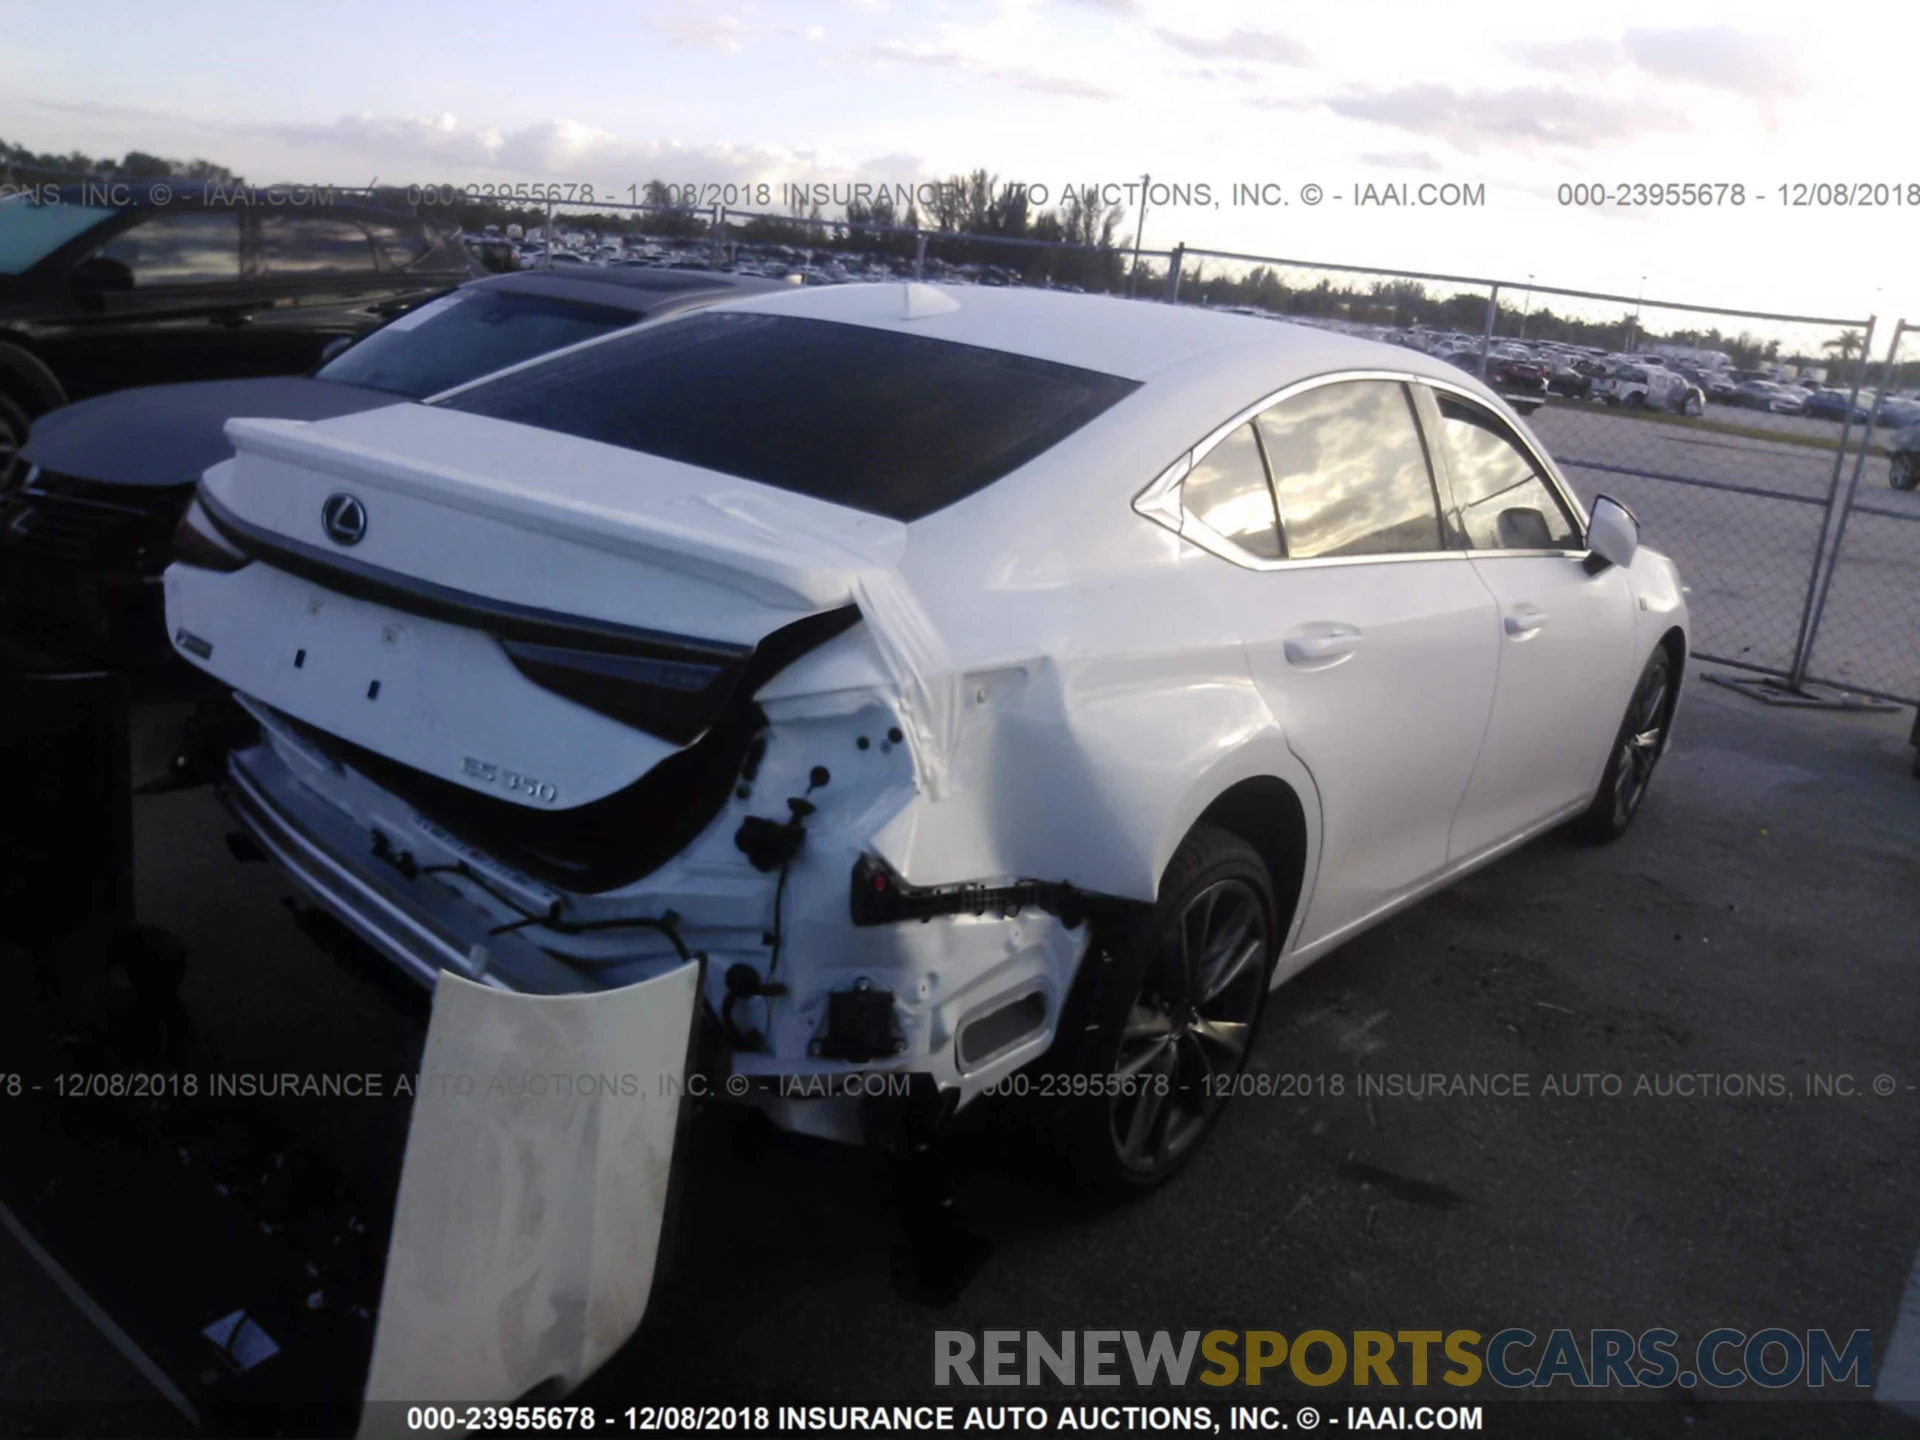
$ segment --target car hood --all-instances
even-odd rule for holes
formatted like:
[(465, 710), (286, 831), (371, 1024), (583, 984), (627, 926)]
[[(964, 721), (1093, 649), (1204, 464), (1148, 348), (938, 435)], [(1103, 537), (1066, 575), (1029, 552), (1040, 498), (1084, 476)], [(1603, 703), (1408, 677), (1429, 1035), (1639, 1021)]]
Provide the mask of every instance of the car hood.
[(298, 376), (283, 376), (136, 387), (88, 399), (52, 411), (35, 422), (21, 452), (26, 461), (47, 471), (108, 484), (167, 487), (194, 482), (204, 470), (234, 454), (225, 432), (226, 421), (240, 416), (302, 421), (324, 419), (406, 402), (404, 397), (373, 389)]

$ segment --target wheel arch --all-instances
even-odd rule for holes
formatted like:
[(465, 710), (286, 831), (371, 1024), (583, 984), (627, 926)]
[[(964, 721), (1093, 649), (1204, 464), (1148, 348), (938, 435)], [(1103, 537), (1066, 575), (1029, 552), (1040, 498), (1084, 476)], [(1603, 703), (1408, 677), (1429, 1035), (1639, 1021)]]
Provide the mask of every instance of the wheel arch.
[(1323, 820), (1322, 801), (1313, 777), (1275, 728), (1248, 741), (1196, 779), (1164, 830), (1153, 869), (1156, 889), (1185, 837), (1199, 824), (1215, 825), (1242, 838), (1255, 848), (1267, 865), (1275, 896), (1282, 957), (1294, 946), (1317, 875)]
[(40, 357), (10, 338), (0, 334), (0, 386), (18, 394), (37, 406), (36, 414), (66, 404), (67, 396), (58, 378)]
[(1195, 823), (1211, 825), (1232, 833), (1252, 846), (1265, 864), (1272, 889), (1283, 954), (1293, 936), (1304, 910), (1310, 838), (1305, 805), (1292, 785), (1273, 775), (1258, 775), (1235, 782), (1202, 811)]

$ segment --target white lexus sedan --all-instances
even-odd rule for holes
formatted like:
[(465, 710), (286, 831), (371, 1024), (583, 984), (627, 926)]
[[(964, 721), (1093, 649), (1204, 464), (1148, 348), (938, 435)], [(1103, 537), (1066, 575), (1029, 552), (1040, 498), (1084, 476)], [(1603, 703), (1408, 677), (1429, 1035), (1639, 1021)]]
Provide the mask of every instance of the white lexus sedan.
[(758, 295), (573, 347), (439, 398), (310, 423), (234, 421), (235, 458), (206, 473), (165, 580), (170, 636), (181, 655), (231, 685), (260, 722), (261, 741), (230, 758), (227, 803), (300, 888), (425, 986), (447, 973), (533, 997), (621, 989), (700, 956), (705, 1015), (732, 1076), (817, 1081), (740, 1087), (789, 1128), (853, 1139), (869, 1111), (838, 1081), (881, 1071), (942, 1116), (990, 1091), (1064, 1092), (1059, 1143), (1091, 1189), (1126, 1195), (1174, 1174), (1220, 1114), (1274, 985), (1400, 908), (1563, 822), (1610, 840), (1631, 822), (1668, 736), (1689, 643), (1681, 580), (1610, 499), (1587, 511), (1511, 409), (1456, 367), (1403, 348), (1194, 308), (1008, 289), (872, 284)]

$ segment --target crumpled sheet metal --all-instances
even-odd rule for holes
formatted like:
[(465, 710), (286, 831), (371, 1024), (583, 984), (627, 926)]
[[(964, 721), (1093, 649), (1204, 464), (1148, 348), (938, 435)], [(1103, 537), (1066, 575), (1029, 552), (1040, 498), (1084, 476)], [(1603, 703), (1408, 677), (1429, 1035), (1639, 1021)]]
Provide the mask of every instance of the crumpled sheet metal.
[(619, 990), (560, 996), (521, 996), (443, 973), (438, 981), (405, 1154), (360, 1433), (380, 1433), (378, 1402), (467, 1404), (509, 1402), (546, 1381), (577, 1384), (623, 1345), (642, 1320), (656, 1265), (694, 1009), (698, 964), (692, 963)]

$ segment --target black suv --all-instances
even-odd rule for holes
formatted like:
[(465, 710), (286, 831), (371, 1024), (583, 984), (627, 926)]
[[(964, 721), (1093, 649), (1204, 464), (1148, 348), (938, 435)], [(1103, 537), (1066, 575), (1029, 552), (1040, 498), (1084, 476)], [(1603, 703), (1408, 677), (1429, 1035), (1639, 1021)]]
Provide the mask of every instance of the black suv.
[(414, 214), (367, 205), (312, 203), (325, 195), (300, 188), (257, 190), (189, 182), (101, 181), (82, 186), (46, 187), (0, 199), (0, 490), (16, 477), (16, 453), (34, 416), (70, 401), (138, 384), (304, 373), (314, 366), (330, 343), (367, 334), (393, 315), (481, 273), (451, 231)]

